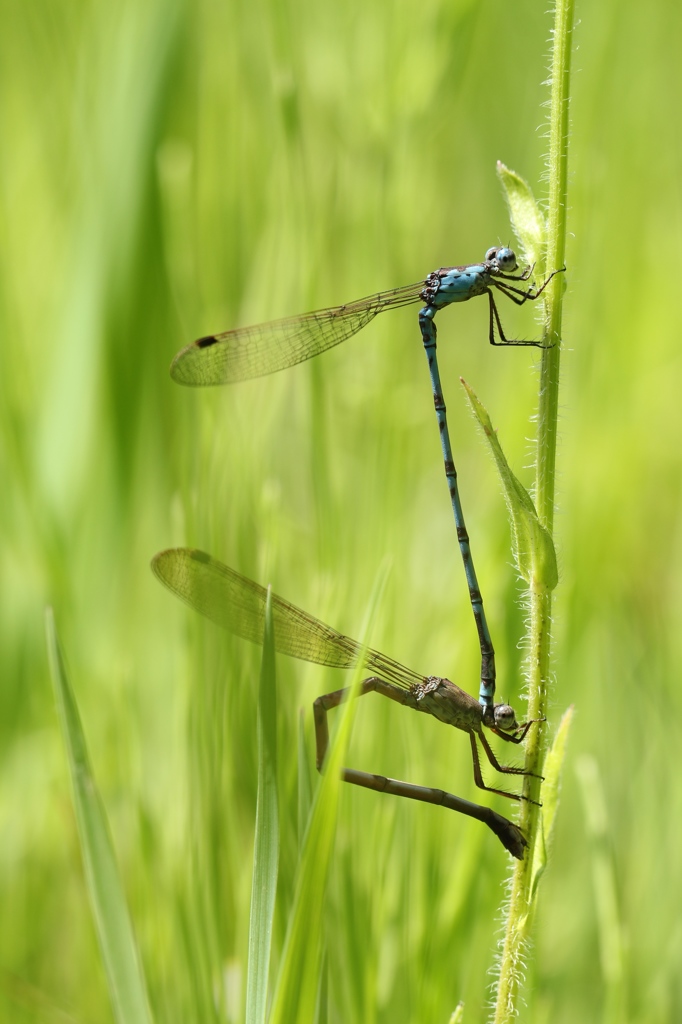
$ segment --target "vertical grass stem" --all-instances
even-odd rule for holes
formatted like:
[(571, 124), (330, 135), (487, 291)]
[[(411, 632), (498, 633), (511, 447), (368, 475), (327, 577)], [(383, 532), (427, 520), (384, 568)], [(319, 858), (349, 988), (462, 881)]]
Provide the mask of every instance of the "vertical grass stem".
[[(574, 0), (556, 0), (551, 69), (551, 104), (548, 159), (549, 191), (547, 266), (562, 267), (565, 260), (567, 176), (567, 154), (569, 127), (569, 92)], [(513, 871), (499, 971), (494, 1014), (494, 1024), (507, 1024), (517, 1016), (520, 989), (533, 918), (532, 886), (535, 844), (540, 823), (540, 808), (526, 801), (522, 806), (520, 823), (529, 840), (529, 852), (524, 861), (516, 863)], [(557, 275), (548, 288), (545, 338), (551, 346), (543, 351), (539, 390), (535, 498), (540, 521), (551, 534), (553, 529), (562, 303), (564, 286), (563, 275)], [(530, 586), (529, 683), (529, 718), (544, 717), (550, 664), (551, 622), (552, 610), (551, 589), (542, 578), (536, 576)], [(530, 731), (526, 752), (526, 769), (537, 773), (543, 761), (546, 745), (544, 728)], [(525, 795), (537, 800), (539, 785), (537, 779), (526, 779)]]

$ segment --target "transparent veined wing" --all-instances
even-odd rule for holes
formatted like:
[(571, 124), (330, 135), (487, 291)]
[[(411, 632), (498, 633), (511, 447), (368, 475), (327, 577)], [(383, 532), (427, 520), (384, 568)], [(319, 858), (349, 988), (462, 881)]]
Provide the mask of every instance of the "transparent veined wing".
[(171, 364), (171, 375), (176, 382), (189, 386), (204, 386), (229, 384), (270, 374), (307, 360), (339, 344), (357, 333), (381, 311), (418, 302), (425, 284), (421, 282), (376, 294), (347, 304), (261, 324), (236, 329), (200, 338), (179, 352)]
[[(207, 618), (236, 635), (253, 643), (263, 644), (266, 589), (197, 549), (176, 548), (164, 551), (156, 555), (152, 561), (153, 572), (173, 593)], [(360, 661), (372, 672), (384, 679), (408, 690), (423, 683), (425, 678), (373, 649), (364, 650), (360, 644), (279, 597), (272, 594), (272, 608), (276, 650), (280, 653), (306, 661), (334, 668), (351, 669)]]

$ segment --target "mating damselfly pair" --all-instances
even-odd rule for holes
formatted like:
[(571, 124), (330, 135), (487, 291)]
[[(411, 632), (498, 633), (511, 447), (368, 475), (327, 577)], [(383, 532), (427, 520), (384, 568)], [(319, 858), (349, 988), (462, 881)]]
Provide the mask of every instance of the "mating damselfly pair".
[[(476, 743), (480, 741), (494, 769), (513, 776), (531, 773), (499, 764), (482, 730), (483, 725), (510, 742), (520, 743), (532, 723), (518, 724), (510, 705), (494, 703), (496, 676), (494, 654), (463, 515), (436, 353), (435, 314), (445, 306), (487, 293), (489, 301), (489, 340), (491, 344), (544, 347), (542, 342), (506, 338), (493, 293), (494, 288), (520, 306), (539, 297), (558, 271), (552, 272), (539, 288), (523, 287), (532, 276), (531, 266), (518, 273), (515, 253), (507, 247), (493, 247), (481, 263), (439, 269), (417, 284), (384, 292), (340, 306), (200, 338), (174, 357), (170, 374), (179, 384), (205, 386), (234, 383), (279, 371), (317, 355), (353, 336), (381, 311), (423, 301), (418, 320), (428, 363), (445, 469), (481, 655), (479, 701), (444, 678), (420, 676), (376, 652), (370, 651), (363, 664), (376, 673), (363, 682), (362, 693), (374, 691), (470, 733), (475, 781), (478, 787), (519, 800), (518, 796), (484, 785)], [(263, 642), (264, 590), (202, 552), (177, 549), (158, 554), (153, 563), (154, 572), (168, 587), (203, 614), (245, 639)], [(279, 598), (273, 599), (276, 650), (321, 664), (347, 668), (357, 663), (360, 646)], [(494, 811), (442, 792), (346, 768), (345, 780), (362, 786), (446, 806), (486, 822), (513, 855), (521, 859), (527, 841), (518, 827)], [(322, 767), (327, 742), (326, 712), (343, 701), (344, 689), (317, 699), (315, 706), (318, 769)]]

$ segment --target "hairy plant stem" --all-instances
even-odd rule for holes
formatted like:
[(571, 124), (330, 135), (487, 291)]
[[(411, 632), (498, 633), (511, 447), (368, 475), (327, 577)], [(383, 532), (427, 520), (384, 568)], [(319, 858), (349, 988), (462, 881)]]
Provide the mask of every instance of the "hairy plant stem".
[[(569, 92), (574, 0), (556, 0), (551, 73), (551, 92), (547, 266), (552, 269), (564, 266), (566, 230), (567, 156), (569, 126)], [(494, 1018), (495, 1024), (506, 1024), (517, 1015), (519, 995), (533, 918), (536, 857), (540, 808), (527, 800), (521, 806), (520, 824), (530, 842), (526, 858), (514, 866), (498, 979)], [(535, 494), (536, 507), (541, 523), (551, 534), (553, 529), (562, 303), (564, 286), (563, 275), (557, 275), (548, 287), (545, 341), (552, 346), (543, 350), (539, 389)], [(545, 717), (547, 687), (549, 678), (552, 610), (552, 592), (544, 580), (535, 575), (529, 591), (530, 619), (528, 678), (528, 712), (530, 719)], [(540, 726), (530, 731), (526, 749), (525, 769), (539, 774), (546, 752), (546, 730)], [(539, 797), (539, 780), (526, 777), (523, 795), (537, 801)]]

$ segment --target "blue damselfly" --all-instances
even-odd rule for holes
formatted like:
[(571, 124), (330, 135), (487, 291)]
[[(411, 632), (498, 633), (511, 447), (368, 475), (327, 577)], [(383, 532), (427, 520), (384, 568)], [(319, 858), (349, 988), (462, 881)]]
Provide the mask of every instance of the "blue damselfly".
[(447, 481), (456, 525), (458, 540), (479, 640), (481, 663), (479, 699), (488, 718), (492, 713), (496, 679), (494, 650), (474, 566), (460, 498), (437, 359), (435, 315), (443, 307), (486, 294), (489, 300), (489, 340), (492, 345), (545, 347), (542, 342), (510, 339), (505, 336), (493, 292), (498, 291), (520, 306), (539, 297), (557, 272), (552, 272), (539, 288), (519, 287), (514, 282), (528, 283), (533, 267), (527, 267), (519, 274), (515, 253), (509, 247), (492, 247), (480, 263), (440, 269), (417, 283), (373, 295), (347, 304), (253, 326), (249, 326), (199, 338), (176, 355), (171, 365), (171, 375), (178, 383), (189, 386), (207, 386), (229, 384), (270, 374), (307, 360), (335, 346), (356, 334), (382, 311), (419, 302), (426, 303), (419, 311), (420, 332), (427, 356)]

